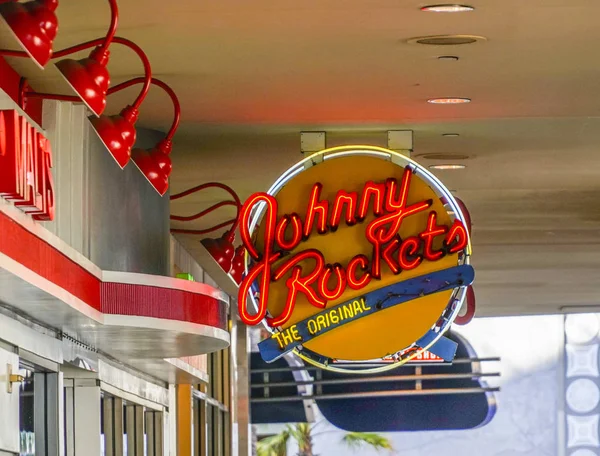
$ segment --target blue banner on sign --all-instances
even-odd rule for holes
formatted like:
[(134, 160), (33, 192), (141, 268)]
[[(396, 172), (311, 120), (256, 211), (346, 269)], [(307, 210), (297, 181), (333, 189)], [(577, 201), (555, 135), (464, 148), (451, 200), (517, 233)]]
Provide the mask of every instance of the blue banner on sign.
[[(353, 321), (417, 298), (471, 284), (474, 279), (474, 269), (469, 265), (462, 265), (431, 273), (381, 288), (370, 293), (353, 299), (330, 308), (297, 323), (279, 332), (274, 333), (270, 338), (261, 341), (258, 345), (261, 356), (265, 362), (272, 362), (297, 347), (329, 331), (333, 330)], [(428, 350), (448, 361), (452, 360), (456, 349), (455, 345), (445, 343), (442, 337), (434, 346)], [(416, 342), (418, 346), (425, 347), (434, 340), (437, 334), (432, 331)]]

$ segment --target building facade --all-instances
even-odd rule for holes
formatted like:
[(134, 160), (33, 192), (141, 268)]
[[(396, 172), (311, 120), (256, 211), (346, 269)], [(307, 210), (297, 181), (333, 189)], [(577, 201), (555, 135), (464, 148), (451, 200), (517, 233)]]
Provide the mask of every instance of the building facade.
[[(0, 164), (6, 174), (15, 165), (17, 180), (9, 183), (5, 178), (0, 208), (0, 416), (0, 455), (238, 455), (239, 451), (235, 376), (237, 361), (246, 359), (244, 340), (236, 341), (237, 324), (231, 313), (231, 297), (169, 232), (169, 195), (159, 196), (133, 164), (121, 171), (88, 124), (86, 107), (48, 100), (38, 112), (22, 110), (16, 102), (12, 83), (19, 78), (3, 78), (0, 95), (0, 112), (3, 116)], [(146, 147), (157, 142), (158, 132), (138, 130), (137, 146)], [(41, 221), (34, 205), (55, 206), (53, 221)], [(51, 159), (50, 177), (43, 174), (42, 158)], [(17, 196), (6, 190), (8, 184), (17, 186)], [(4, 64), (2, 72), (13, 72)]]

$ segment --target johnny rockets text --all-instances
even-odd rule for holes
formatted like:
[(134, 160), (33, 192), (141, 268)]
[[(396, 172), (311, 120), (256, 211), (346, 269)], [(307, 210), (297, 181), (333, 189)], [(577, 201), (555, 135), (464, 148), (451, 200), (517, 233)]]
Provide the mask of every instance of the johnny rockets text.
[[(266, 316), (270, 283), (287, 277), (286, 283), (288, 290), (285, 306), (280, 315), (267, 317), (267, 322), (272, 328), (284, 325), (291, 317), (297, 296), (302, 292), (313, 306), (322, 309), (326, 307), (328, 302), (338, 299), (348, 287), (356, 291), (365, 287), (373, 280), (381, 279), (383, 263), (394, 275), (417, 268), (423, 260), (438, 261), (446, 255), (462, 251), (468, 245), (468, 235), (463, 223), (456, 219), (451, 227), (437, 224), (437, 213), (430, 210), (424, 231), (401, 240), (398, 233), (404, 219), (415, 214), (428, 210), (433, 204), (432, 199), (411, 204), (407, 203), (410, 184), (414, 172), (407, 166), (399, 183), (396, 178), (389, 178), (383, 182), (366, 182), (361, 193), (339, 190), (332, 202), (321, 200), (322, 184), (316, 183), (312, 187), (304, 219), (295, 213), (284, 215), (277, 219), (278, 206), (275, 197), (265, 193), (256, 193), (245, 202), (240, 215), (240, 232), (243, 243), (254, 262), (240, 286), (238, 304), (241, 319), (248, 325), (256, 325)], [(322, 253), (315, 249), (306, 249), (295, 254), (274, 269), (274, 263), (284, 259), (286, 254), (299, 246), (301, 242), (308, 239), (315, 228), (319, 235), (331, 235), (331, 242), (335, 242), (335, 232), (342, 222), (351, 225), (363, 222), (370, 210), (377, 217), (365, 225), (365, 236), (374, 249), (371, 259), (361, 254), (355, 256), (345, 265), (327, 263)], [(252, 241), (249, 229), (250, 216), (254, 206), (261, 203), (266, 205), (262, 222), (265, 226), (262, 252)], [(251, 315), (247, 303), (251, 288), (255, 281), (258, 287), (258, 313)], [(442, 249), (434, 249), (434, 239), (443, 235)]]

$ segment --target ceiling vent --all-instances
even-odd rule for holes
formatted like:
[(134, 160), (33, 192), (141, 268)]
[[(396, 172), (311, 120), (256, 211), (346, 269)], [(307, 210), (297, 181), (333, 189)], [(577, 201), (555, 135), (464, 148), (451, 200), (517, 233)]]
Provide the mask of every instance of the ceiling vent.
[(435, 35), (433, 36), (429, 36), (413, 38), (406, 41), (410, 44), (417, 44), (439, 46), (461, 45), (487, 41), (486, 37), (471, 35)]
[(416, 155), (415, 158), (430, 160), (458, 161), (465, 160), (473, 157), (463, 154), (454, 154), (448, 153), (450, 154), (438, 153), (427, 153), (425, 154)]

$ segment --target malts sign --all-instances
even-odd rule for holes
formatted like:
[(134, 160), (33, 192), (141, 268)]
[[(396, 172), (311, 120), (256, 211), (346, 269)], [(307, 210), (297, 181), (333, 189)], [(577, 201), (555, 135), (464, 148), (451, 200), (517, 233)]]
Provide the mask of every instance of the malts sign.
[(305, 360), (319, 366), (340, 369), (346, 364), (356, 370), (361, 361), (380, 360), (387, 369), (421, 356), (428, 350), (429, 356), (448, 361), (453, 359), (457, 346), (443, 335), (458, 314), (467, 287), (474, 280), (474, 271), (469, 264), (470, 242), (461, 210), (452, 196), (434, 176), (415, 162), (390, 150), (367, 146), (351, 146), (325, 150), (301, 162), (283, 175), (267, 193), (255, 193), (245, 203), (241, 211), (240, 228), (242, 240), (247, 251), (245, 276), (241, 284), (238, 303), (240, 317), (248, 326), (264, 322), (272, 335), (258, 344), (264, 361), (270, 362), (293, 350)]
[(29, 214), (36, 220), (48, 221), (54, 219), (54, 188), (51, 170), (52, 164), (52, 154), (49, 141), (15, 110), (1, 110), (0, 115), (0, 196), (13, 202), (16, 207)]

